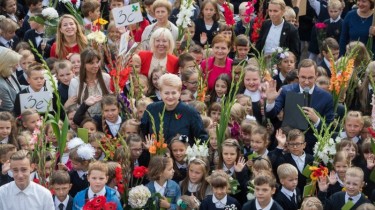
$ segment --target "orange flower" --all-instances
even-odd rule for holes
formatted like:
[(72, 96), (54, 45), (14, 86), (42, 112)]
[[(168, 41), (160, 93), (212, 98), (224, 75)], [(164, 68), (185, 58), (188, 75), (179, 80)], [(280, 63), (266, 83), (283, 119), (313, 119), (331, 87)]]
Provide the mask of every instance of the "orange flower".
[(167, 148), (167, 144), (165, 143), (163, 143), (162, 148)]
[(150, 145), (149, 152), (151, 154), (156, 154), (156, 148), (153, 144), (151, 147)]
[(267, 81), (272, 81), (272, 78), (269, 72), (269, 71), (266, 70), (264, 73), (264, 80)]

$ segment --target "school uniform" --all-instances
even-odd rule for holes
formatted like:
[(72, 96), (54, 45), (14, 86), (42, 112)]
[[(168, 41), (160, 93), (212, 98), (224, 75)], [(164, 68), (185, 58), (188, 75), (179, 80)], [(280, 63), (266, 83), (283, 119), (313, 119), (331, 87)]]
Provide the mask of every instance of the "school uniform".
[(271, 199), (271, 202), (265, 208), (261, 208), (256, 198), (252, 200), (247, 202), (243, 205), (242, 210), (260, 210), (258, 209), (267, 210), (284, 210), (275, 200)]
[(176, 182), (177, 183), (178, 183), (184, 179), (187, 175), (187, 165), (188, 167), (187, 163), (181, 164), (177, 163), (179, 162), (174, 161), (174, 165), (173, 167), (175, 172), (173, 177), (172, 180)]
[(84, 172), (80, 170), (81, 171), (70, 171), (69, 173), (72, 186), (72, 187), (69, 192), (69, 196), (70, 195), (73, 197), (75, 197), (77, 193), (89, 187), (89, 183), (87, 179), (87, 172)]
[(300, 207), (302, 199), (302, 196), (298, 188), (297, 188), (293, 191), (289, 191), (283, 187), (278, 191), (277, 191), (273, 198), (283, 209), (292, 210), (298, 210)]
[(78, 194), (74, 197), (73, 204), (73, 210), (80, 210), (85, 205), (87, 201), (91, 200), (97, 196), (105, 196), (106, 198), (106, 202), (111, 202), (116, 203), (116, 208), (117, 210), (121, 210), (123, 209), (121, 204), (116, 194), (116, 192), (115, 190), (110, 188), (107, 186), (105, 186), (102, 190), (97, 193), (95, 193), (89, 188), (83, 190), (77, 193)]
[(356, 196), (352, 197), (349, 197), (346, 192), (338, 192), (334, 194), (328, 199), (324, 200), (324, 197), (322, 201), (321, 194), (323, 193), (318, 193), (318, 196), (324, 204), (324, 209), (331, 210), (341, 210), (342, 207), (351, 199), (354, 204), (355, 205), (351, 208), (349, 209), (353, 210), (357, 209), (357, 207), (365, 203), (371, 203), (365, 196), (360, 193)]
[(234, 198), (228, 195), (226, 195), (223, 199), (219, 200), (213, 195), (208, 195), (202, 202), (199, 208), (199, 210), (207, 210), (224, 209), (229, 206), (234, 205), (238, 210), (241, 209), (241, 206), (239, 202)]
[[(207, 29), (205, 23), (203, 19), (199, 18), (195, 21), (195, 33), (193, 39), (195, 43), (201, 45), (203, 48), (206, 44), (210, 45), (214, 36), (214, 32), (215, 33), (218, 31), (219, 27), (219, 23), (216, 21), (214, 21), (212, 27), (209, 29)], [(200, 37), (202, 33), (206, 33), (207, 37), (207, 42), (203, 44), (200, 41)]]
[[(260, 91), (256, 91), (254, 92), (247, 90), (244, 86), (243, 89), (239, 90), (238, 94), (243, 94), (247, 96), (251, 97), (252, 103), (253, 116), (254, 116), (259, 124), (262, 124), (263, 118), (263, 117), (261, 113), (261, 104), (260, 106), (261, 95)], [(265, 102), (264, 105), (266, 104)]]
[[(172, 180), (167, 180), (164, 184), (163, 186), (159, 186), (157, 182), (156, 181), (152, 181), (147, 184), (146, 187), (150, 190), (151, 194), (155, 193), (159, 193), (163, 196), (171, 199), (170, 202), (170, 210), (176, 210), (177, 208), (177, 201), (180, 197), (181, 196), (181, 192), (180, 188), (178, 184)], [(158, 201), (155, 203), (159, 203)]]
[(17, 79), (20, 85), (28, 86), (29, 84), (26, 78), (27, 78), (26, 72), (25, 74), (23, 69), (22, 71), (23, 73), (18, 76)]
[(53, 197), (55, 208), (57, 210), (72, 210), (73, 206), (73, 198), (69, 195), (68, 194), (65, 200), (61, 202), (54, 194)]
[(247, 197), (246, 197), (248, 189), (247, 188), (249, 179), (249, 169), (245, 166), (241, 172), (236, 172), (234, 169), (234, 167), (228, 169), (224, 163), (222, 168), (225, 172), (231, 176), (239, 182), (239, 186), (240, 192), (239, 192), (235, 194), (231, 194), (231, 196), (237, 200), (239, 202), (243, 204), (244, 203), (247, 201)]
[(18, 37), (16, 36), (15, 35), (12, 39), (8, 40), (4, 39), (1, 35), (0, 37), (0, 46), (10, 49), (15, 50), (15, 49), (17, 45), (20, 41)]
[[(45, 35), (43, 34), (45, 33), (38, 33), (36, 30), (32, 29), (27, 30), (24, 37), (24, 41), (28, 42), (28, 44), (30, 40), (31, 42), (34, 46), (40, 55), (42, 55), (43, 58), (48, 58), (50, 54), (51, 45), (47, 43), (43, 51), (41, 45), (41, 44)], [(37, 54), (33, 51), (32, 52), (34, 55), (35, 59), (37, 62), (41, 62), (41, 60)]]
[[(327, 27), (324, 29), (323, 29), (325, 33), (325, 38), (330, 38), (328, 37), (334, 38), (339, 44), (340, 40), (340, 37), (342, 29), (343, 19), (339, 17), (335, 20), (332, 20), (334, 19), (328, 17), (328, 18), (323, 21), (326, 25)], [(308, 49), (308, 51), (314, 53), (314, 54), (318, 54), (320, 53), (318, 39), (318, 33), (316, 27), (313, 27), (311, 31), (311, 40)]]

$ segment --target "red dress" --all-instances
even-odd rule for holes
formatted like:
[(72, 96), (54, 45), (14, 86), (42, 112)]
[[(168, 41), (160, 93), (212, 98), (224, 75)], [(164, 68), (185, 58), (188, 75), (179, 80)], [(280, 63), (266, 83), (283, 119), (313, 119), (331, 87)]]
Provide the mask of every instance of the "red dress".
[[(153, 52), (149, 51), (141, 51), (137, 54), (140, 56), (141, 60), (141, 69), (140, 73), (146, 76), (147, 78), (149, 72), (152, 59), (153, 55)], [(175, 74), (178, 74), (178, 58), (175, 56), (171, 54), (167, 54), (167, 58), (166, 69), (167, 72)]]
[[(65, 47), (68, 52), (68, 53), (67, 55), (63, 55), (63, 57), (59, 59), (65, 58), (63, 59), (65, 59), (68, 54), (70, 53), (80, 53), (79, 45), (77, 44), (72, 47), (69, 47), (65, 46)], [(56, 41), (52, 46), (50, 52), (50, 57), (53, 57), (58, 58), (58, 56), (56, 52)]]

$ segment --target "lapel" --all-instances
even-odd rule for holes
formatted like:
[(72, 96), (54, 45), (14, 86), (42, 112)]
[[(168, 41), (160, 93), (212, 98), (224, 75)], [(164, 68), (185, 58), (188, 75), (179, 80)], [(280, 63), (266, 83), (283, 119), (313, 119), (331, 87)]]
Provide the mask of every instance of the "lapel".
[(284, 20), (282, 31), (280, 37), (279, 45), (280, 47), (287, 46), (286, 41), (287, 35), (290, 29), (290, 27), (286, 21)]
[(271, 26), (272, 26), (272, 22), (270, 20), (268, 21), (267, 21), (263, 24), (265, 24), (264, 31), (264, 36), (262, 38), (262, 46), (264, 46), (266, 41), (266, 39), (270, 30)]

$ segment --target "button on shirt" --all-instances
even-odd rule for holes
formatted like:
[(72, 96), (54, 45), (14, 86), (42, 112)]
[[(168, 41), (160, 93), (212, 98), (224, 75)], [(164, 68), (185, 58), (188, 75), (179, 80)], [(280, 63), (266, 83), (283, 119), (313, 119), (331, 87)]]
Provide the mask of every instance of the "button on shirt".
[(63, 204), (64, 206), (63, 210), (66, 210), (68, 204), (69, 198), (69, 196), (66, 196), (65, 200), (61, 202), (56, 196), (54, 198), (55, 210), (60, 210), (59, 207), (60, 204)]
[(28, 210), (50, 210), (55, 209), (54, 203), (51, 192), (47, 189), (31, 181), (28, 186), (24, 190), (20, 190), (17, 186), (14, 181), (11, 182), (0, 187), (0, 209), (19, 210), (27, 209)]
[(103, 186), (102, 190), (96, 193), (94, 193), (90, 187), (88, 190), (88, 197), (90, 200), (94, 198), (95, 197), (101, 196), (105, 196), (106, 192), (105, 186), (104, 188)]
[(215, 196), (214, 194), (212, 197), (212, 201), (215, 205), (216, 208), (221, 208), (221, 209), (225, 207), (227, 202), (227, 195), (223, 198), (220, 200), (218, 200)]
[(351, 198), (353, 203), (356, 204), (361, 197), (361, 193), (357, 194), (359, 195), (353, 196), (349, 196), (346, 192), (345, 197), (345, 203), (349, 201), (349, 198)]
[(297, 166), (298, 170), (302, 173), (303, 169), (304, 169), (305, 161), (306, 154), (304, 153), (303, 155), (299, 156), (298, 156), (291, 154), (291, 155)]
[(278, 47), (279, 47), (282, 30), (284, 24), (284, 20), (282, 20), (282, 23), (278, 25), (277, 26), (272, 23), (272, 25), (267, 36), (264, 48), (266, 56), (268, 54), (272, 54), (274, 49)]
[(262, 209), (260, 210), (270, 210), (272, 206), (274, 201), (273, 201), (272, 197), (271, 200), (269, 204), (264, 208), (261, 207), (257, 199), (255, 201), (256, 209), (258, 210)]

